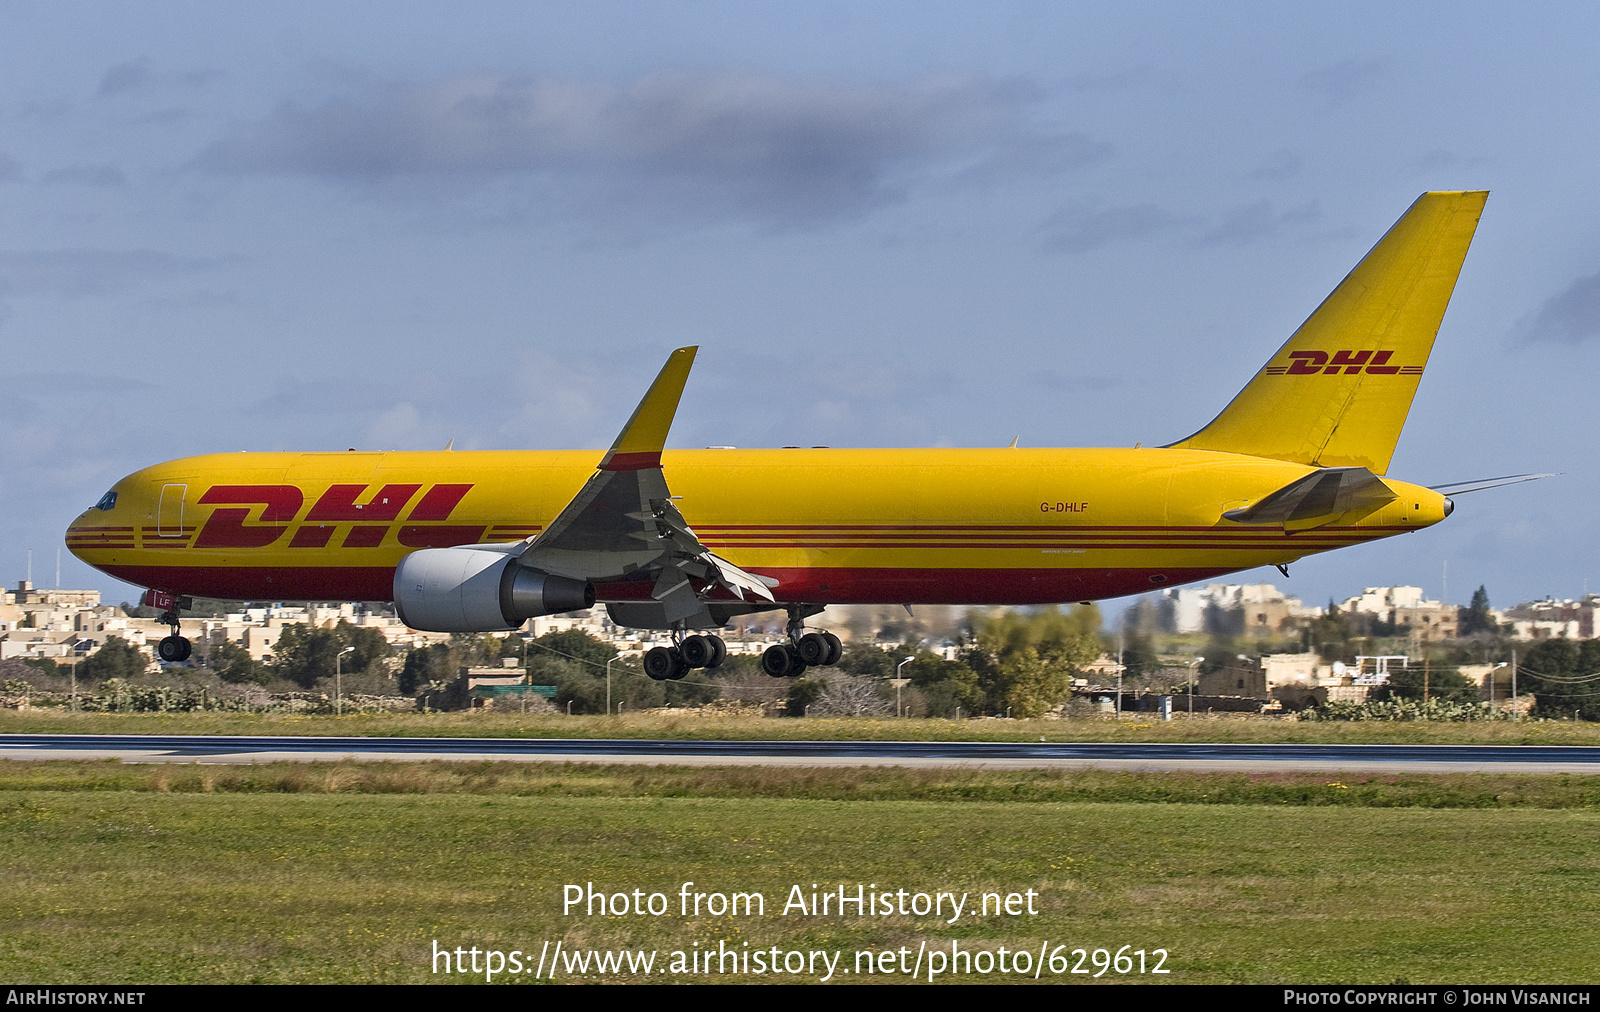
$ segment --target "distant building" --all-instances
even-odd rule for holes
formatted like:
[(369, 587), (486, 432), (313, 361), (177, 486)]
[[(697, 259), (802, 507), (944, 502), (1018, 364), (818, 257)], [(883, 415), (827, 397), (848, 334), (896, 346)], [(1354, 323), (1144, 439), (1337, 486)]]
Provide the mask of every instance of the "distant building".
[(1301, 622), (1320, 616), (1323, 609), (1304, 605), (1299, 599), (1287, 596), (1273, 585), (1213, 585), (1197, 588), (1173, 588), (1162, 591), (1161, 602), (1168, 630), (1177, 634), (1217, 633), (1261, 639), (1278, 637), (1294, 630)]
[(1571, 639), (1590, 639), (1596, 636), (1596, 611), (1600, 609), (1600, 595), (1590, 594), (1577, 601), (1549, 598), (1517, 605), (1506, 610), (1503, 617), (1512, 627), (1514, 637), (1528, 639), (1566, 638)]
[(1339, 606), (1344, 613), (1371, 616), (1378, 621), (1409, 628), (1413, 633), (1430, 640), (1456, 638), (1460, 611), (1457, 607), (1436, 601), (1424, 600), (1422, 588), (1407, 586), (1365, 587), (1362, 594), (1348, 599)]
[(1317, 703), (1333, 701), (1360, 701), (1366, 698), (1368, 687), (1354, 684), (1354, 673), (1342, 661), (1326, 662), (1315, 653), (1263, 655), (1259, 657), (1236, 657), (1228, 666), (1202, 674), (1198, 680), (1197, 693), (1203, 696), (1243, 696), (1276, 701), (1290, 708), (1301, 708)]
[(100, 604), (101, 596), (99, 590), (43, 589), (34, 588), (30, 581), (19, 581), (16, 590), (3, 592), (4, 604), (24, 605), (29, 604), (41, 604), (77, 607), (94, 607)]

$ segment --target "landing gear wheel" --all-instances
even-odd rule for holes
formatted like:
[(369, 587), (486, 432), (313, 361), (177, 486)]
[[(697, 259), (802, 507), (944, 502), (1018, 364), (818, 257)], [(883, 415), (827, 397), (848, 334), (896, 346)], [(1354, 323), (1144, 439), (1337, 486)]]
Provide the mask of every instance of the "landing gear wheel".
[(795, 648), (787, 644), (780, 644), (769, 648), (762, 654), (761, 663), (762, 670), (771, 677), (795, 677), (803, 673), (808, 666)]
[(833, 633), (825, 631), (820, 634), (828, 641), (830, 649), (827, 659), (823, 662), (825, 666), (836, 666), (842, 658), (843, 647), (840, 639)]
[(685, 669), (682, 658), (676, 648), (662, 647), (658, 646), (648, 651), (644, 656), (643, 665), (645, 672), (651, 679), (658, 681), (681, 678)]
[(720, 636), (711, 635), (706, 637), (714, 647), (714, 657), (704, 666), (709, 669), (715, 669), (721, 666), (727, 656), (727, 646)]
[(715, 655), (715, 649), (707, 636), (692, 635), (685, 638), (680, 645), (679, 650), (683, 660), (690, 668), (702, 668), (711, 666), (711, 662)]
[(825, 666), (832, 653), (832, 647), (828, 640), (820, 633), (808, 633), (801, 637), (795, 645), (799, 656), (807, 666)]
[(192, 648), (190, 642), (186, 638), (175, 635), (171, 635), (162, 639), (158, 644), (157, 653), (161, 660), (170, 663), (179, 663), (186, 660), (191, 656)]

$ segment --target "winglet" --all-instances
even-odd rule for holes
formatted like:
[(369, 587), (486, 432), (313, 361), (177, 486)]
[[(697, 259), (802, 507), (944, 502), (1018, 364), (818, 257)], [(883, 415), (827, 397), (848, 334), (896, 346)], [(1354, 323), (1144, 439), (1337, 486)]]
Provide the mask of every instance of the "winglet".
[(678, 349), (672, 353), (601, 463), (600, 470), (625, 471), (659, 467), (661, 453), (697, 351), (697, 345)]

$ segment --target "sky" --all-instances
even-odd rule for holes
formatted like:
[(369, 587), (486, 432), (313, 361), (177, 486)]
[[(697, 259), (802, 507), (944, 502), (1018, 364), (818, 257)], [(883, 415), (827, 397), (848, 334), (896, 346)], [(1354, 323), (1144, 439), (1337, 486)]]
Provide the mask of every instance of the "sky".
[[(1488, 189), (1492, 193), (1389, 474), (1426, 485), (1534, 470), (1560, 477), (1460, 497), (1453, 517), (1426, 531), (1231, 579), (1274, 583), (1311, 604), (1399, 583), (1463, 604), (1481, 583), (1495, 605), (1597, 590), (1600, 431), (1587, 428), (1600, 352), (1600, 64), (1593, 61), (1600, 9), (1580, 4), (783, 3), (0, 3), (0, 579), (52, 586), (64, 526), (124, 474), (164, 459), (229, 450), (605, 448), (673, 347), (702, 347), (669, 445), (1128, 446), (1179, 440), (1210, 420), (1423, 190)], [(60, 582), (126, 601), (138, 592), (62, 554)]]

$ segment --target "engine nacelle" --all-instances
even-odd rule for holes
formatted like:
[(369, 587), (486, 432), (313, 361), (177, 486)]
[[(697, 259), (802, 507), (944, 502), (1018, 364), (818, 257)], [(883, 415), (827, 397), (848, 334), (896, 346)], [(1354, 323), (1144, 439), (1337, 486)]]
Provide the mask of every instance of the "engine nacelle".
[(515, 556), (499, 551), (465, 547), (417, 550), (404, 558), (396, 569), (393, 584), (394, 602), (400, 618), (410, 628), (439, 632), (480, 632), (514, 629), (531, 617), (589, 608), (596, 601), (593, 587), (588, 582), (557, 576), (521, 566)]

